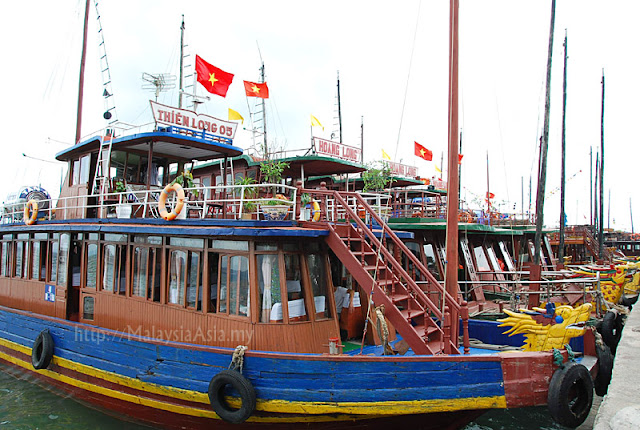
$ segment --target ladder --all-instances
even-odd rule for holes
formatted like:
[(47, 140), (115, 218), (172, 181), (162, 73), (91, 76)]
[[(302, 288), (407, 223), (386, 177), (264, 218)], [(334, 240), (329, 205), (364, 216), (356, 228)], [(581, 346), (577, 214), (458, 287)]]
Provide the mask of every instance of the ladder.
[(97, 16), (99, 45), (100, 66), (103, 83), (103, 94), (105, 105), (105, 111), (103, 115), (109, 126), (117, 122), (117, 117), (115, 104), (111, 82), (111, 79), (103, 33), (100, 14), (98, 8), (98, 1), (96, 0), (94, 2)]

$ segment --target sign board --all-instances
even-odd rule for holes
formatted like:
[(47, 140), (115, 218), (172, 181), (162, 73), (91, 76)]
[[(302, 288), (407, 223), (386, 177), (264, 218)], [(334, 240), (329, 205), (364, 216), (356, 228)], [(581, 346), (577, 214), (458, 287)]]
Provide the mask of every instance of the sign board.
[(54, 302), (55, 302), (55, 285), (45, 284), (45, 301)]
[(389, 161), (384, 161), (389, 167), (392, 173), (398, 176), (414, 178), (418, 176), (418, 169), (414, 166), (410, 166), (402, 164)]
[(344, 145), (344, 144), (314, 137), (313, 139), (315, 150), (317, 154), (354, 162), (360, 162), (361, 150), (355, 147)]
[(227, 137), (233, 139), (237, 128), (237, 123), (221, 120), (208, 115), (198, 113), (188, 110), (176, 108), (160, 104), (154, 101), (150, 101), (154, 117), (156, 123), (171, 126), (176, 126), (189, 129), (195, 131), (204, 131), (218, 136)]

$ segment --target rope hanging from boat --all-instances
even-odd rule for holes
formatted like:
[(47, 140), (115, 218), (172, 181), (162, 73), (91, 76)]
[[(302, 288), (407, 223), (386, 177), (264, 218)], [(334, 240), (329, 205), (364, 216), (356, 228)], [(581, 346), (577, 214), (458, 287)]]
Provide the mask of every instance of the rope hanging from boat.
[(244, 360), (244, 354), (248, 347), (243, 345), (238, 345), (234, 351), (231, 362), (229, 366), (229, 370), (237, 370), (242, 375)]

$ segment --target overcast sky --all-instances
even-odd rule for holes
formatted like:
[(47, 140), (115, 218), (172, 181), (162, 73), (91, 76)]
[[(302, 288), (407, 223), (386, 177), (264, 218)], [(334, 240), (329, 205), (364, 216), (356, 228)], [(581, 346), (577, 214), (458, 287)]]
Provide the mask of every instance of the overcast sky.
[[(377, 1), (139, 1), (109, 0), (99, 4), (119, 121), (141, 125), (153, 121), (148, 101), (154, 93), (143, 89), (142, 73), (178, 75), (181, 14), (185, 15), (188, 66), (196, 55), (236, 76), (225, 99), (215, 95), (198, 110), (226, 120), (229, 107), (250, 118), (241, 80), (258, 81), (262, 56), (271, 96), (267, 103), (270, 144), (292, 150), (310, 146), (310, 113), (318, 118), (326, 129), (314, 128), (315, 136), (327, 138), (336, 130), (336, 75), (340, 73), (343, 144), (360, 146), (361, 117), (364, 121), (364, 162), (379, 160), (383, 149), (401, 163), (417, 166), (422, 177), (433, 177), (443, 153), (447, 165), (448, 0), (387, 2)], [(634, 194), (639, 151), (635, 126), (640, 115), (640, 92), (638, 56), (640, 1), (557, 0), (551, 95), (552, 99), (545, 225), (558, 225), (562, 107), (563, 40), (566, 29), (568, 35), (567, 144), (567, 186), (566, 209), (569, 225), (589, 222), (589, 150), (593, 147), (593, 163), (600, 147), (601, 84), (603, 68), (606, 79), (605, 112), (605, 227), (609, 189), (611, 193), (611, 227), (631, 230), (629, 203), (632, 198), (636, 220), (635, 230), (640, 229), (640, 196)], [(533, 182), (532, 208), (536, 206), (537, 144), (543, 127), (544, 94), (551, 0), (460, 0), (460, 125), (463, 136), (462, 198), (472, 202), (486, 195), (488, 154), (490, 188), (503, 210), (521, 209), (524, 181), (524, 207), (528, 208), (530, 176)], [(3, 66), (0, 70), (3, 99), (1, 116), (3, 153), (0, 163), (5, 179), (0, 187), (0, 200), (20, 186), (40, 183), (56, 195), (66, 166), (32, 159), (50, 159), (74, 141), (78, 75), (84, 0), (35, 1), (3, 3), (0, 31)], [(84, 136), (102, 128), (103, 101), (98, 56), (96, 9), (91, 3), (83, 128)], [(426, 162), (412, 155), (414, 140), (433, 151), (435, 162)], [(251, 145), (251, 133), (239, 129), (235, 144), (245, 149)], [(177, 105), (176, 91), (161, 93), (158, 102)]]

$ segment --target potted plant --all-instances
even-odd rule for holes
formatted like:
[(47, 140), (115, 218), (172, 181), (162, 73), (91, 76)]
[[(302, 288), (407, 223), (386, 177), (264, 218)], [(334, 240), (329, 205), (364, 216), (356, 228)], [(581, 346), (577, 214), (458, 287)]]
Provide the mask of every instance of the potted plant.
[[(301, 196), (301, 218), (304, 222), (305, 221), (309, 220), (311, 217), (311, 205), (310, 207), (311, 200), (311, 196), (307, 193), (303, 193)], [(309, 207), (306, 206), (309, 205)]]
[(284, 220), (290, 208), (290, 206), (286, 203), (287, 199), (282, 194), (277, 194), (275, 199), (269, 200), (261, 204), (261, 209), (263, 213), (265, 220), (276, 221)]
[(252, 199), (255, 199), (257, 195), (257, 189), (251, 185), (255, 184), (256, 182), (253, 178), (246, 176), (238, 180), (234, 184), (243, 186), (242, 188), (236, 189), (236, 195), (241, 195), (242, 205), (243, 205), (242, 216), (243, 219), (252, 219), (255, 213), (257, 208), (257, 203)]

